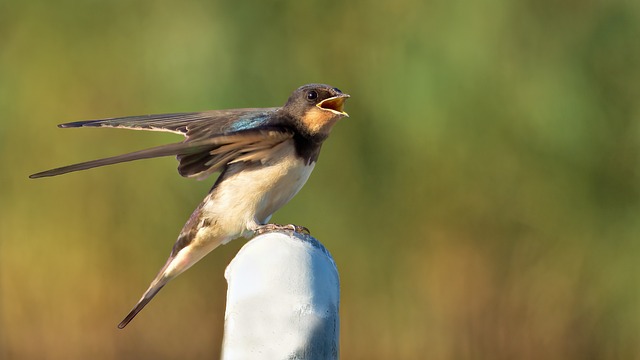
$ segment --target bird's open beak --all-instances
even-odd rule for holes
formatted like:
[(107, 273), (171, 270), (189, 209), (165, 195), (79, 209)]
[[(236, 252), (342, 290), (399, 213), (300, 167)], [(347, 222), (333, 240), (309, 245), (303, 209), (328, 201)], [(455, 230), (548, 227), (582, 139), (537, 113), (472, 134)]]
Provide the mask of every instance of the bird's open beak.
[(347, 94), (341, 94), (336, 96), (326, 99), (317, 104), (316, 106), (324, 110), (328, 110), (334, 113), (334, 114), (348, 117), (349, 116), (343, 109), (345, 100), (351, 96)]

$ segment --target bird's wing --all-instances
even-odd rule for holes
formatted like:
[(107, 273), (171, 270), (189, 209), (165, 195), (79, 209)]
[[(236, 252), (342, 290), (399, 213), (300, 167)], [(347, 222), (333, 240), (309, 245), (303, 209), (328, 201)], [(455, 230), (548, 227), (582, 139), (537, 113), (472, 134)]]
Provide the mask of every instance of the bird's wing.
[(269, 151), (293, 137), (293, 132), (282, 128), (264, 126), (258, 128), (238, 131), (212, 136), (208, 138), (192, 140), (189, 138), (183, 142), (164, 145), (121, 155), (79, 163), (33, 174), (29, 178), (38, 178), (58, 175), (81, 170), (135, 160), (176, 155), (180, 163), (178, 170), (181, 175), (187, 177), (205, 178), (214, 172), (220, 171), (226, 164), (243, 161), (263, 161), (269, 157)]
[(78, 121), (57, 125), (62, 128), (95, 127), (126, 128), (126, 129), (170, 132), (186, 136), (190, 133), (195, 135), (218, 134), (247, 129), (265, 124), (277, 108), (248, 108), (244, 109), (214, 110), (201, 112), (133, 116), (95, 120)]
[[(177, 158), (179, 162), (178, 171), (184, 177), (203, 179), (215, 172), (220, 171), (229, 164), (240, 162), (267, 162), (273, 155), (278, 153), (278, 148), (293, 137), (293, 132), (284, 128), (264, 127), (259, 129), (243, 130), (215, 137), (215, 143), (201, 151), (178, 154)], [(195, 141), (193, 143), (207, 142), (207, 140)]]

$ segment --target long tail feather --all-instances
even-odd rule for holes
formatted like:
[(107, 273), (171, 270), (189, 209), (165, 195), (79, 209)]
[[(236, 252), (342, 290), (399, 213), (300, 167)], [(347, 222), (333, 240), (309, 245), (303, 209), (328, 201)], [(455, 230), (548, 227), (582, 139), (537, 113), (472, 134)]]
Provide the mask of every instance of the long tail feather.
[(165, 278), (161, 276), (162, 271), (159, 278), (155, 281), (152, 284), (139, 301), (134, 307), (127, 315), (118, 325), (118, 329), (123, 329), (128, 323), (132, 321), (135, 316), (145, 307), (164, 286), (169, 282), (170, 278)]

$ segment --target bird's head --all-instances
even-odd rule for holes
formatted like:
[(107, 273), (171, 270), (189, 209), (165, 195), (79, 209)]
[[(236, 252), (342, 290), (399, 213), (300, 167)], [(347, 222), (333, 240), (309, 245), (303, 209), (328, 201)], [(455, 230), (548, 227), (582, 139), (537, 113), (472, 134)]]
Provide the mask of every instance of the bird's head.
[(308, 84), (301, 87), (294, 91), (282, 109), (296, 121), (298, 126), (306, 133), (312, 136), (317, 137), (326, 138), (334, 125), (341, 117), (348, 117), (348, 115), (343, 109), (345, 100), (351, 96), (344, 94), (337, 88), (324, 84)]

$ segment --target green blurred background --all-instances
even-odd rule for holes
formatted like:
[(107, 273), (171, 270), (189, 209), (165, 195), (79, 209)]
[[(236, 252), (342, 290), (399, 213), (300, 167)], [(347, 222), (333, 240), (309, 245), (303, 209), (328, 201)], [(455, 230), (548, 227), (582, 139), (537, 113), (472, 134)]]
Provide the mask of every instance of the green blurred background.
[(115, 328), (163, 264), (183, 224), (215, 179), (199, 182), (178, 177), (174, 158), (143, 161), (39, 180), (27, 180), (29, 174), (48, 168), (181, 140), (170, 134), (103, 129), (61, 130), (54, 125), (69, 121), (140, 114), (281, 105), (297, 86), (311, 82), (329, 83), (352, 95), (346, 106), (351, 116), (336, 126), (305, 189), (272, 220), (305, 225), (332, 251), (341, 273), (341, 353), (343, 359), (640, 359), (640, 2), (629, 0), (545, 1), (295, 1), (254, 2), (230, 1), (0, 1), (0, 209), (0, 359), (216, 358), (220, 352), (226, 287), (222, 272), (245, 240), (221, 247), (172, 283), (122, 332)]

